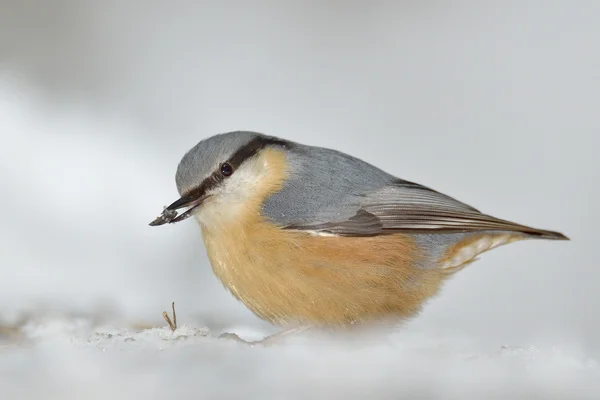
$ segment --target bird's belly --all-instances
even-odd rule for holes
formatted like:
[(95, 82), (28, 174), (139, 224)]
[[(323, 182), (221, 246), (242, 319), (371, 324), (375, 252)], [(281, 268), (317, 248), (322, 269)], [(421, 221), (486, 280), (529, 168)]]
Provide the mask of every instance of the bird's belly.
[(315, 236), (302, 232), (281, 230), (263, 222), (246, 230), (238, 229), (216, 234), (203, 229), (203, 236), (214, 272), (228, 290), (258, 316), (276, 324), (346, 325), (367, 322), (389, 317), (409, 317), (417, 313), (425, 301), (437, 292), (445, 276), (439, 269), (419, 268), (418, 263), (423, 257), (411, 237), (404, 235), (394, 235), (364, 238)]

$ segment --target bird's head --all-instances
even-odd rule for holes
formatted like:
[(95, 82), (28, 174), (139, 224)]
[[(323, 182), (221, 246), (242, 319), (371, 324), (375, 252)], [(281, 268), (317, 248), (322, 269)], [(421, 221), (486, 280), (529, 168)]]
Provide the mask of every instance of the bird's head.
[[(251, 206), (260, 201), (266, 195), (265, 191), (272, 191), (282, 180), (286, 173), (287, 166), (285, 155), (293, 144), (285, 140), (248, 131), (237, 131), (216, 135), (201, 141), (184, 155), (178, 166), (176, 174), (176, 185), (181, 197), (167, 207), (162, 215), (149, 224), (154, 226), (181, 221), (193, 215), (203, 224), (210, 225), (212, 221), (225, 219), (233, 221), (241, 217), (240, 213), (253, 211)], [(178, 210), (185, 210), (179, 214)]]

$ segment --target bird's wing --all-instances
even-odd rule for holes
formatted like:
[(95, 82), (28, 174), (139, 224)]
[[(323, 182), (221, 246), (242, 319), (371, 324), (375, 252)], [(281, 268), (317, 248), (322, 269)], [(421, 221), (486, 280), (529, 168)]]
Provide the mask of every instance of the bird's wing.
[(426, 187), (415, 183), (399, 180), (375, 192), (357, 197), (356, 213), (348, 218), (316, 223), (291, 224), (286, 228), (308, 230), (344, 236), (372, 236), (402, 232), (411, 233), (444, 233), (478, 231), (510, 231), (521, 232), (535, 236), (546, 238), (561, 239), (565, 238), (562, 234), (555, 232), (540, 230), (493, 217), (482, 213), (476, 209), (455, 199)]

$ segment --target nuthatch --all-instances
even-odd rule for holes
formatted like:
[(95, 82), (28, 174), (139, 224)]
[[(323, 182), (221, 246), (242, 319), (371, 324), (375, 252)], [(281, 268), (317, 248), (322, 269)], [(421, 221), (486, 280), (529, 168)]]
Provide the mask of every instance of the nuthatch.
[(181, 197), (170, 205), (151, 225), (179, 222), (193, 215), (198, 220), (213, 271), (229, 291), (259, 317), (278, 325), (295, 326), (282, 333), (295, 332), (310, 327), (343, 327), (389, 319), (403, 319), (416, 315), (426, 301), (437, 293), (444, 281), (484, 252), (504, 244), (528, 238), (568, 240), (562, 233), (533, 228), (493, 217), (430, 188), (395, 177), (368, 163), (336, 150), (305, 145), (253, 132), (237, 131), (217, 135), (201, 141), (184, 155), (177, 169), (176, 184)]

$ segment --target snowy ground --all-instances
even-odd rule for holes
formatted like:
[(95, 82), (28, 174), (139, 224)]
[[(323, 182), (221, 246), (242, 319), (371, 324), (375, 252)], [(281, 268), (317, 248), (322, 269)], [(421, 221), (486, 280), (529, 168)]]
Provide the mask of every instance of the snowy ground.
[(98, 399), (103, 398), (272, 398), (423, 398), (490, 398), (597, 399), (600, 394), (600, 365), (572, 346), (540, 345), (512, 346), (480, 346), (464, 338), (443, 337), (409, 329), (387, 337), (361, 341), (327, 338), (297, 337), (284, 344), (267, 348), (250, 347), (214, 337), (208, 330), (181, 326), (175, 333), (166, 327), (139, 331), (93, 326), (89, 319), (64, 319), (56, 318), (26, 323), (21, 345), (0, 349), (0, 372), (2, 376), (2, 393), (12, 398)]
[[(423, 6), (416, 2), (342, 6), (325, 2), (306, 8), (303, 2), (277, 7), (274, 3), (177, 7), (120, 1), (80, 3), (59, 0), (32, 6), (20, 1), (0, 10), (0, 264), (0, 399), (256, 398), (525, 399), (600, 399), (600, 306), (597, 246), (600, 128), (597, 116), (600, 92), (598, 3), (581, 8), (566, 2), (515, 2), (512, 8), (473, 2), (468, 6)], [(216, 338), (227, 330), (254, 340), (277, 330), (258, 319), (226, 293), (212, 273), (194, 221), (156, 229), (146, 226), (176, 196), (173, 173), (182, 154), (204, 136), (245, 127), (307, 143), (339, 148), (368, 160), (403, 178), (426, 184), (502, 218), (566, 233), (572, 242), (521, 242), (489, 253), (451, 280), (419, 317), (389, 334), (357, 338), (304, 335), (270, 348), (250, 347)], [(160, 315), (175, 301), (180, 328), (172, 333)]]

